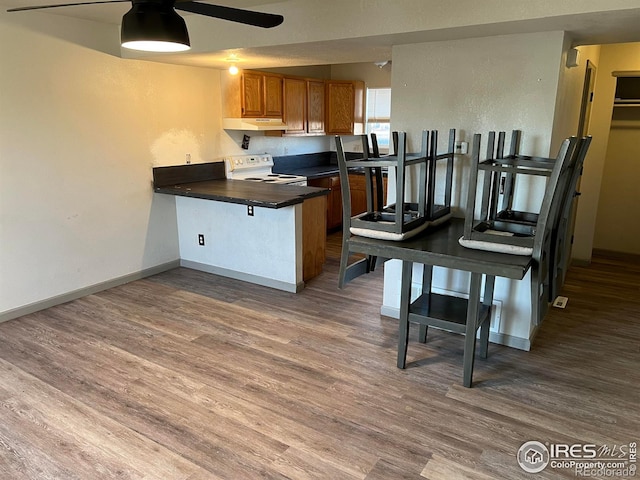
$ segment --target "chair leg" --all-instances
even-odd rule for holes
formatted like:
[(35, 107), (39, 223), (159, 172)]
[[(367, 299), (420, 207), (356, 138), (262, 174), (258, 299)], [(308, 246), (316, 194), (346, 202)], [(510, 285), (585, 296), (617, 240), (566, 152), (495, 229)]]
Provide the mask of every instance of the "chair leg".
[(540, 269), (538, 263), (534, 260), (530, 269), (531, 281), (530, 283), (531, 287), (531, 317), (533, 325), (540, 325), (542, 321), (542, 315), (540, 302), (541, 302), (540, 296), (541, 280), (539, 276)]
[(374, 272), (376, 267), (377, 259), (377, 257), (375, 256), (368, 256), (368, 272)]
[(480, 336), (480, 349), (479, 354), (481, 358), (486, 359), (488, 356), (488, 348), (490, 329), (491, 318), (493, 299), (495, 280), (495, 276), (486, 275), (484, 296), (483, 301), (483, 305), (488, 306), (489, 310), (486, 318), (481, 325)]
[[(422, 294), (429, 294), (427, 298), (428, 298), (427, 308), (430, 307), (432, 283), (433, 266), (429, 265), (423, 265), (422, 286)], [(419, 343), (426, 343), (427, 339), (428, 327), (429, 326), (421, 324), (419, 328)]]
[(350, 233), (347, 231), (343, 231), (341, 255), (339, 271), (338, 286), (341, 290), (343, 288), (346, 282), (345, 280), (347, 267), (348, 266), (349, 250), (348, 242)]
[(406, 261), (402, 261), (402, 268), (401, 290), (400, 307), (398, 341), (397, 367), (403, 369), (406, 367), (406, 361), (409, 330), (409, 308), (411, 300), (412, 262)]
[(427, 325), (420, 324), (419, 327), (419, 342), (422, 343), (426, 343), (427, 339), (428, 327)]

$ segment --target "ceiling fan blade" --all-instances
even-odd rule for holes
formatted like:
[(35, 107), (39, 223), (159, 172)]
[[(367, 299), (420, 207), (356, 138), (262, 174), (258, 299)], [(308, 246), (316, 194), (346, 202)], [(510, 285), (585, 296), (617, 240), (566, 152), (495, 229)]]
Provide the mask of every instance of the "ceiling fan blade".
[(264, 28), (271, 28), (279, 25), (284, 21), (284, 17), (280, 15), (259, 12), (223, 6), (208, 4), (192, 1), (184, 1), (176, 0), (175, 9), (231, 21)]
[(31, 6), (12, 8), (7, 10), (7, 12), (11, 12), (32, 10), (53, 8), (74, 6), (81, 5), (97, 4), (112, 3), (130, 2), (130, 0), (95, 0), (97, 1), (92, 1), (73, 3), (59, 4), (51, 5)]

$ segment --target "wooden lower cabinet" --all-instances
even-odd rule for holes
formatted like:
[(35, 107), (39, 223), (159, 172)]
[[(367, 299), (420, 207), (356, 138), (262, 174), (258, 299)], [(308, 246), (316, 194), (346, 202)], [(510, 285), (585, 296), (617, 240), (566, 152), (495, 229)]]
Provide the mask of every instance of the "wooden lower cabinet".
[(330, 190), (329, 194), (327, 196), (326, 219), (326, 230), (332, 230), (342, 226), (342, 204), (340, 188), (340, 176), (332, 176), (330, 177), (326, 177), (308, 180), (308, 184), (309, 186), (326, 188)]
[(303, 279), (305, 282), (319, 275), (322, 271), (326, 256), (326, 226), (327, 196), (321, 196), (308, 199), (303, 202), (302, 210), (303, 224)]
[[(308, 180), (308, 185), (316, 187), (329, 188), (330, 192), (327, 198), (326, 229), (330, 231), (339, 228), (342, 224), (342, 201), (340, 187), (340, 176), (332, 176)], [(349, 181), (351, 193), (352, 215), (356, 215), (365, 212), (367, 208), (365, 181), (365, 176), (362, 174), (349, 174)], [(383, 195), (386, 195), (387, 187), (387, 178), (383, 177)]]
[[(367, 209), (367, 200), (365, 180), (365, 174), (349, 174), (349, 181), (351, 196), (351, 201), (352, 215), (357, 215), (366, 211)], [(383, 179), (383, 199), (387, 200), (385, 197), (387, 189), (387, 178), (386, 175)], [(374, 181), (374, 195), (376, 190), (375, 183)]]

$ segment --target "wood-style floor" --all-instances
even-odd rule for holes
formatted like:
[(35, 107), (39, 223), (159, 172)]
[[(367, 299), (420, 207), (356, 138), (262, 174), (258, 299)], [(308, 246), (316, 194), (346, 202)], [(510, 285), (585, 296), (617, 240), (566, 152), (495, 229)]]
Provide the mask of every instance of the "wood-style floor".
[(427, 345), (418, 344), (412, 331), (407, 370), (396, 369), (396, 321), (379, 315), (382, 296), (382, 271), (357, 279), (343, 290), (337, 289), (337, 235), (333, 235), (324, 272), (297, 295), (251, 285), (190, 270), (178, 269), (0, 324), (0, 479), (157, 479), (161, 480), (248, 479), (452, 479), (575, 478), (574, 471), (549, 469), (534, 475), (523, 472), (516, 462), (516, 451), (526, 441), (619, 445), (640, 440), (640, 262), (597, 257), (589, 268), (571, 268), (563, 294), (570, 298), (567, 309), (551, 309), (529, 353), (491, 344), (489, 360), (476, 359), (473, 389), (461, 387), (463, 338), (432, 329)]

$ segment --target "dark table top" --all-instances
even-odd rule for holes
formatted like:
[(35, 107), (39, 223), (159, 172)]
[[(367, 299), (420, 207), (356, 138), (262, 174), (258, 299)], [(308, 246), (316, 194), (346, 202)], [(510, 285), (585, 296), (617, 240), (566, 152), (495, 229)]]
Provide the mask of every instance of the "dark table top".
[(349, 241), (349, 248), (352, 252), (425, 264), (515, 279), (522, 279), (531, 265), (531, 257), (488, 252), (466, 248), (461, 246), (458, 241), (463, 233), (464, 219), (454, 218), (438, 227), (426, 231), (414, 238), (404, 241), (377, 240), (358, 236), (352, 236)]
[(281, 208), (301, 203), (307, 199), (328, 194), (329, 190), (322, 188), (281, 184), (274, 184), (239, 180), (218, 179), (212, 180), (186, 183), (168, 186), (156, 187), (153, 191), (160, 193), (225, 202), (250, 205), (269, 208)]

